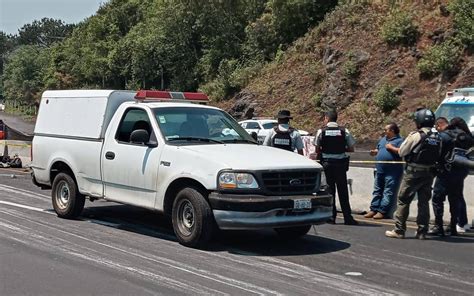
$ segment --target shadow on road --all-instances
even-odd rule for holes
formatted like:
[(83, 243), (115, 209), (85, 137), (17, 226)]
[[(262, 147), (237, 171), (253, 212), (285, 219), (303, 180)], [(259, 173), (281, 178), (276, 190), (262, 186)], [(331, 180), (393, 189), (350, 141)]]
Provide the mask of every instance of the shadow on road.
[[(219, 231), (215, 238), (208, 248), (209, 251), (226, 251), (243, 255), (282, 256), (291, 256), (323, 254), (339, 251), (349, 248), (350, 244), (345, 242), (322, 237), (315, 235), (313, 227), (308, 235), (298, 239), (288, 240), (282, 240), (273, 230), (233, 231)], [(97, 206), (85, 208), (81, 218), (86, 221), (135, 233), (170, 241), (177, 241), (170, 221), (165, 216), (141, 208), (125, 205), (114, 205), (106, 204), (102, 205), (98, 203)]]
[(469, 232), (464, 234), (456, 236), (436, 237), (427, 237), (427, 239), (432, 240), (440, 241), (441, 242), (454, 243), (458, 244), (459, 243), (474, 243), (474, 232)]
[(297, 239), (285, 240), (277, 236), (275, 232), (271, 230), (260, 230), (256, 231), (222, 231), (220, 236), (217, 241), (221, 247), (216, 246), (218, 251), (228, 250), (231, 253), (235, 253), (243, 255), (279, 256), (289, 256), (312, 255), (323, 254), (340, 251), (350, 247), (349, 243), (315, 235), (312, 229), (308, 235)]

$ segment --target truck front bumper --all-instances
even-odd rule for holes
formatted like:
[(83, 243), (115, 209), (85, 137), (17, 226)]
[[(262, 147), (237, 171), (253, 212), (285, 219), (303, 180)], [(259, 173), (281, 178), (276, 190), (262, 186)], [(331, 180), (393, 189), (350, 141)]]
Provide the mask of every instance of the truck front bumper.
[[(332, 218), (332, 196), (326, 192), (320, 192), (316, 195), (276, 196), (253, 195), (233, 194), (225, 194), (214, 192), (209, 195), (209, 199), (216, 222), (220, 229), (248, 229), (269, 228), (321, 224), (325, 223), (328, 219)], [(311, 209), (303, 210), (294, 210), (294, 201), (302, 199), (311, 200)]]

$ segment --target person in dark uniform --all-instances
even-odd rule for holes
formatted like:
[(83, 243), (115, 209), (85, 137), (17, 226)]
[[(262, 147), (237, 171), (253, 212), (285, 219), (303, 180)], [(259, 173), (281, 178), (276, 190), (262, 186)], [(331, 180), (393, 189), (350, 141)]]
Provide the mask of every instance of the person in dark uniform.
[(342, 212), (344, 217), (344, 224), (349, 225), (357, 225), (358, 223), (353, 219), (350, 206), (346, 173), (349, 167), (349, 158), (345, 153), (354, 151), (355, 140), (347, 129), (337, 124), (337, 111), (330, 111), (325, 113), (324, 120), (325, 127), (319, 130), (315, 138), (316, 153), (324, 168), (327, 183), (330, 191), (333, 196), (333, 219), (328, 223), (335, 223), (336, 215), (336, 205), (335, 201), (336, 187)]
[(470, 170), (466, 167), (460, 167), (452, 166), (446, 161), (454, 152), (454, 148), (458, 148), (466, 150), (470, 148), (474, 145), (474, 140), (468, 127), (465, 121), (459, 117), (454, 117), (450, 123), (440, 134), (443, 141), (442, 164), (441, 172), (436, 178), (433, 191), (433, 197), (432, 204), (435, 217), (435, 224), (428, 234), (444, 236), (443, 221), (444, 203), (447, 194), (450, 207), (450, 212), (451, 216), (450, 223), (450, 234), (453, 236), (458, 234), (458, 232), (465, 232), (464, 226), (467, 222), (466, 206), (463, 194), (464, 185), (464, 181)]
[(282, 149), (294, 152), (293, 151), (297, 150), (298, 154), (303, 155), (303, 151), (304, 145), (301, 136), (298, 131), (293, 128), (289, 124), (290, 119), (292, 119), (290, 111), (286, 110), (280, 110), (276, 117), (278, 121), (278, 125), (273, 128), (267, 135), (263, 143), (263, 145)]
[(415, 111), (414, 118), (417, 130), (410, 133), (398, 149), (389, 143), (386, 148), (397, 152), (400, 156), (405, 158), (406, 164), (404, 174), (400, 188), (395, 216), (395, 229), (385, 232), (386, 236), (392, 238), (404, 238), (406, 230), (406, 223), (409, 213), (409, 208), (411, 203), (417, 193), (418, 201), (418, 212), (417, 221), (418, 227), (415, 238), (424, 239), (428, 230), (429, 220), (429, 201), (431, 198), (431, 188), (435, 174), (435, 167), (441, 156), (442, 141), (439, 135), (431, 130), (435, 122), (435, 115), (431, 110), (422, 108)]

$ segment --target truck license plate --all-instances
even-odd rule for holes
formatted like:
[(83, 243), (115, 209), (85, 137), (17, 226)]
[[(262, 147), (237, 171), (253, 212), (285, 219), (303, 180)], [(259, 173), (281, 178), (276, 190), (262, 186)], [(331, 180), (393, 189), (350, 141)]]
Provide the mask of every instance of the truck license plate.
[(294, 200), (294, 209), (297, 210), (308, 210), (312, 208), (312, 204), (310, 199), (298, 199)]

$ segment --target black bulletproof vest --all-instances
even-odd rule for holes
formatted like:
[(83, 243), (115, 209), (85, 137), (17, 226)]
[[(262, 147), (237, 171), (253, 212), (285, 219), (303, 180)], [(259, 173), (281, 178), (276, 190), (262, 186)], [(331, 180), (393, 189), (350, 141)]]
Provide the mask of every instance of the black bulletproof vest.
[(274, 127), (275, 134), (272, 140), (272, 146), (278, 148), (290, 151), (293, 151), (292, 146), (291, 133), (292, 133), (294, 129), (290, 128), (286, 131), (280, 131), (277, 125), (276, 127)]
[(416, 144), (411, 153), (405, 158), (408, 163), (413, 163), (425, 165), (434, 165), (440, 160), (442, 151), (442, 140), (438, 133), (429, 132), (425, 133), (420, 130), (421, 138), (420, 143)]
[(340, 154), (345, 153), (346, 149), (346, 133), (344, 127), (326, 127), (322, 129), (321, 136), (321, 142), (320, 144), (322, 153), (333, 154)]

